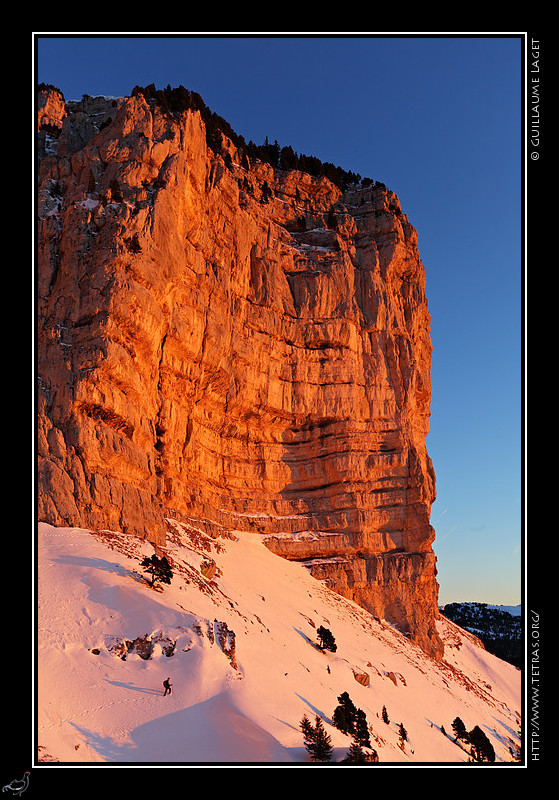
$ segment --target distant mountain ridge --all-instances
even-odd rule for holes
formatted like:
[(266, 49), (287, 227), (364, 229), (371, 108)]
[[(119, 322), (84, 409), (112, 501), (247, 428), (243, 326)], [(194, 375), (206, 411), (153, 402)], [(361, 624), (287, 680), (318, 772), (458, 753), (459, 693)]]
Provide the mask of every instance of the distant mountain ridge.
[(440, 611), (449, 619), (478, 637), (488, 651), (502, 659), (520, 668), (523, 658), (523, 647), (521, 606), (498, 606), (480, 602), (465, 602), (461, 603), (449, 603), (440, 607)]

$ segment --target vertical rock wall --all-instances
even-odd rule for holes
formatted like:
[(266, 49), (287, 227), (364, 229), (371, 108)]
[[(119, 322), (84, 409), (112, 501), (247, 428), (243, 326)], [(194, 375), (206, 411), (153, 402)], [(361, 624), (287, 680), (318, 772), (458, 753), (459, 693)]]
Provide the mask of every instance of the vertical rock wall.
[(435, 495), (434, 473), (425, 446), (429, 415), (431, 346), (424, 271), (417, 248), (417, 235), (394, 194), (379, 186), (342, 193), (328, 181), (294, 171), (282, 172), (258, 162), (249, 165), (231, 145), (225, 160), (207, 148), (204, 127), (198, 111), (169, 116), (140, 96), (115, 100), (91, 98), (61, 108), (45, 98), (39, 109), (40, 136), (38, 259), (38, 517), (53, 524), (116, 529), (163, 543), (166, 517), (196, 520), (211, 532), (254, 531), (280, 556), (304, 561), (315, 576), (406, 632), (436, 658), (443, 651), (434, 628), (438, 593), (429, 514)]

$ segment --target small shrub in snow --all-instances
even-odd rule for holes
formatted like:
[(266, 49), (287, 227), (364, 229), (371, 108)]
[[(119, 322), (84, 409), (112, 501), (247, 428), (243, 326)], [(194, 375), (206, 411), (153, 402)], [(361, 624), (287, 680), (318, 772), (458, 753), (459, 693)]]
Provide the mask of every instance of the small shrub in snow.
[(334, 637), (330, 630), (320, 625), (317, 630), (317, 634), (319, 641), (319, 647), (324, 650), (326, 649), (336, 653), (337, 647)]
[(325, 729), (321, 718), (317, 715), (315, 718), (315, 725), (312, 724), (305, 714), (299, 724), (304, 736), (304, 745), (312, 761), (317, 762), (326, 762), (331, 760), (333, 749), (331, 743), (331, 738)]
[(154, 553), (151, 557), (147, 557), (142, 560), (141, 565), (151, 576), (151, 586), (153, 587), (156, 581), (163, 583), (170, 584), (173, 574), (169, 563), (166, 557), (164, 555), (161, 559)]

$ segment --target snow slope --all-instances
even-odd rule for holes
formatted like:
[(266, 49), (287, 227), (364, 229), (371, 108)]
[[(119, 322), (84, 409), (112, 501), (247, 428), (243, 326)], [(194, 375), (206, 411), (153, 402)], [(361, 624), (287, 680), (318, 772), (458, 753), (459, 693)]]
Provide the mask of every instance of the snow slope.
[[(521, 673), (485, 651), (474, 637), (443, 618), (437, 623), (445, 644), (445, 661), (435, 663), (391, 626), (327, 589), (301, 566), (271, 554), (257, 536), (236, 532), (226, 539), (211, 539), (195, 526), (171, 522), (166, 552), (175, 573), (171, 585), (151, 589), (139, 561), (154, 552), (151, 544), (121, 534), (39, 525), (37, 544), (37, 745), (39, 762), (151, 764), (239, 764), (310, 763), (299, 726), (302, 715), (321, 717), (334, 745), (333, 761), (344, 759), (352, 740), (331, 725), (339, 695), (346, 690), (357, 707), (365, 711), (380, 764), (458, 763), (470, 760), (465, 748), (453, 740), (451, 722), (459, 715), (468, 730), (479, 724), (495, 748), (496, 763), (509, 762), (520, 741)], [(318, 650), (316, 630), (321, 624), (334, 634), (337, 652)], [(170, 676), (172, 694), (164, 697), (162, 681)], [(407, 729), (408, 741), (399, 740), (400, 722)], [(389, 725), (380, 719), (383, 706), (388, 710)], [(152, 650), (148, 660), (139, 655), (146, 646)], [(355, 676), (368, 676), (368, 686), (359, 682)]]

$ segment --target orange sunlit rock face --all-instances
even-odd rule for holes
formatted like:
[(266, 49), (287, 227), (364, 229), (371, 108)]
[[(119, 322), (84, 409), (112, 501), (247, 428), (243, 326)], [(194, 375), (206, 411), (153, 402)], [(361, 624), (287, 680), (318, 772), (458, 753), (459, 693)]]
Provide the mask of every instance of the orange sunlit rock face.
[(114, 101), (92, 98), (67, 106), (56, 143), (40, 133), (38, 280), (39, 519), (55, 524), (125, 531), (163, 544), (167, 518), (188, 519), (218, 536), (240, 529), (264, 537), (269, 548), (289, 559), (305, 560), (313, 573), (337, 591), (397, 625), (433, 656), (443, 651), (435, 630), (438, 591), (429, 517), (436, 483), (425, 445), (430, 409), (430, 320), (416, 234), (393, 193), (378, 185), (342, 194), (331, 182), (299, 172), (282, 172), (260, 162), (248, 164), (230, 144), (227, 159), (209, 150), (198, 111), (171, 117), (137, 96)]

